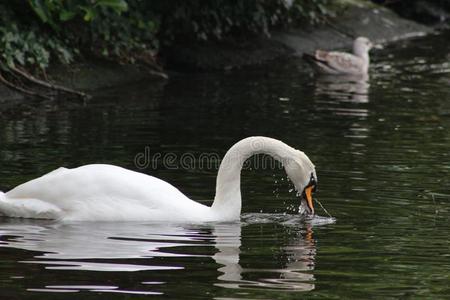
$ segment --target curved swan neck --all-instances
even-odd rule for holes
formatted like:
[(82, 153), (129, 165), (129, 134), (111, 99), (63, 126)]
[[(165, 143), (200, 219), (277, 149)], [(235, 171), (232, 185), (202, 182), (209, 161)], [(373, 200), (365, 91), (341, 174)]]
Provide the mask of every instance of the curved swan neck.
[(293, 156), (298, 151), (282, 142), (275, 139), (264, 137), (250, 137), (240, 141), (231, 147), (225, 155), (219, 168), (216, 186), (216, 193), (212, 209), (219, 214), (225, 219), (231, 220), (235, 220), (239, 218), (242, 204), (241, 199), (240, 180), (241, 170), (245, 161), (254, 154), (267, 154), (280, 161), (283, 162)]

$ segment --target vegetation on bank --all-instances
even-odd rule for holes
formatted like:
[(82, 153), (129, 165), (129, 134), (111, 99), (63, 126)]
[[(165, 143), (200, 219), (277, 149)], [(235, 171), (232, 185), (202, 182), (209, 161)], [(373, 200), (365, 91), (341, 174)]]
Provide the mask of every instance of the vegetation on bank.
[(220, 40), (230, 36), (237, 36), (245, 34), (262, 34), (269, 35), (273, 27), (285, 27), (295, 24), (315, 23), (330, 12), (327, 10), (330, 0), (199, 0), (185, 1), (181, 0), (159, 1), (133, 0), (13, 0), (0, 3), (0, 81), (9, 86), (28, 94), (49, 97), (49, 91), (64, 92), (83, 96), (84, 94), (50, 84), (47, 80), (46, 71), (49, 65), (56, 63), (69, 64), (90, 57), (107, 59), (123, 63), (137, 63), (147, 66), (152, 73), (163, 74), (157, 58), (164, 48), (177, 41), (190, 42), (209, 40)]

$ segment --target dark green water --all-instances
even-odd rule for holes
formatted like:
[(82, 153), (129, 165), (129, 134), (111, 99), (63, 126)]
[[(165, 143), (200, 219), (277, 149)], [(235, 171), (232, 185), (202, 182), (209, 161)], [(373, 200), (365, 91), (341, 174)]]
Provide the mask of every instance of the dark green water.
[[(349, 299), (446, 299), (450, 292), (450, 44), (449, 34), (410, 40), (373, 51), (370, 79), (366, 82), (332, 78), (314, 79), (300, 60), (284, 61), (261, 67), (216, 74), (174, 74), (166, 84), (144, 82), (97, 91), (94, 99), (85, 105), (71, 102), (40, 102), (4, 103), (0, 109), (0, 190), (6, 191), (18, 184), (61, 166), (72, 167), (89, 163), (111, 163), (137, 170), (134, 157), (148, 148), (151, 153), (174, 154), (178, 159), (187, 152), (197, 157), (203, 153), (218, 153), (221, 157), (233, 143), (246, 136), (261, 135), (274, 137), (306, 152), (317, 167), (319, 186), (316, 196), (337, 221), (333, 223), (317, 221), (304, 223), (294, 214), (299, 204), (284, 173), (277, 169), (259, 169), (252, 165), (243, 172), (242, 188), (244, 217), (240, 223), (227, 224), (181, 225), (138, 223), (88, 223), (60, 224), (53, 222), (0, 219), (0, 294), (2, 299), (136, 299), (142, 297), (148, 299)], [(214, 195), (216, 170), (195, 164), (188, 168), (171, 169), (160, 163), (141, 170), (169, 181), (191, 197), (210, 203)], [(317, 206), (318, 215), (325, 216), (324, 212)]]

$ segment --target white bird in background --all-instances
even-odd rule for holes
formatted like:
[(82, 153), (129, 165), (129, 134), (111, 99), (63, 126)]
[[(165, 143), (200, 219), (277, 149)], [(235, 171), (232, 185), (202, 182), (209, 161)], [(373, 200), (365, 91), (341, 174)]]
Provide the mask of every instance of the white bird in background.
[(363, 75), (368, 73), (369, 63), (369, 52), (373, 45), (367, 37), (359, 37), (354, 40), (353, 47), (353, 54), (342, 52), (332, 51), (330, 52), (322, 50), (316, 50), (313, 55), (305, 53), (303, 56), (306, 61), (310, 63), (317, 73), (338, 75), (342, 74), (347, 75)]
[(211, 207), (199, 203), (190, 199), (169, 183), (154, 177), (115, 166), (98, 164), (87, 165), (72, 169), (60, 168), (43, 176), (20, 185), (6, 193), (0, 192), (0, 215), (28, 218), (56, 219), (64, 221), (119, 221), (136, 220), (182, 222), (233, 221), (240, 219), (241, 206), (240, 174), (244, 162), (253, 155), (262, 153), (267, 154), (282, 162), (288, 176), (302, 196), (300, 211), (312, 215), (314, 214), (312, 195), (316, 188), (317, 179), (314, 165), (304, 153), (289, 146), (278, 140), (265, 137), (249, 137), (238, 142), (230, 148), (224, 157), (218, 172), (215, 198)]

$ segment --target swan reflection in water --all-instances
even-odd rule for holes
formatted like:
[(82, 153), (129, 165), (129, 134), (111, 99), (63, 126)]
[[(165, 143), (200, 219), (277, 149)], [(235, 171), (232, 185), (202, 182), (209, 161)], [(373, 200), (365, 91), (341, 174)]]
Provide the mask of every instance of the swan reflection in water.
[[(280, 268), (242, 268), (240, 264), (240, 250), (241, 242), (240, 238), (241, 230), (241, 226), (236, 226), (232, 228), (227, 228), (219, 225), (214, 228), (214, 233), (216, 237), (216, 247), (218, 251), (213, 257), (217, 264), (224, 265), (217, 270), (223, 274), (217, 277), (221, 281), (215, 285), (222, 287), (239, 289), (240, 288), (254, 288), (259, 287), (267, 289), (277, 289), (303, 291), (309, 291), (314, 289), (314, 276), (310, 271), (314, 271), (314, 265), (316, 250), (312, 232), (312, 225), (307, 223), (302, 235), (298, 235), (280, 249), (283, 260), (284, 266)], [(246, 274), (256, 274), (259, 273), (266, 274), (270, 273), (272, 278), (259, 278), (258, 281), (244, 279)], [(230, 229), (236, 231), (230, 236)]]
[[(260, 268), (265, 263), (260, 261), (257, 266), (246, 268), (241, 266), (240, 261), (242, 240), (241, 231), (254, 226), (262, 226), (264, 224), (252, 221), (250, 217), (248, 222), (244, 221), (232, 223), (213, 223), (205, 225), (156, 224), (144, 223), (73, 223), (63, 224), (46, 221), (31, 221), (7, 219), (0, 219), (0, 247), (22, 249), (39, 253), (30, 259), (22, 259), (19, 263), (44, 265), (47, 270), (113, 271), (117, 272), (156, 271), (176, 272), (184, 267), (177, 258), (188, 257), (212, 258), (218, 266), (218, 276), (215, 285), (220, 287), (241, 289), (246, 287), (306, 291), (314, 289), (314, 277), (313, 273), (315, 256), (315, 243), (312, 233), (312, 225), (296, 222), (290, 224), (287, 218), (283, 226), (290, 226), (290, 230), (297, 233), (280, 247), (279, 268)], [(60, 287), (42, 282), (43, 287), (41, 291), (79, 289), (79, 286), (64, 285)], [(215, 247), (215, 254), (211, 256), (211, 251), (198, 251), (206, 247)], [(250, 244), (252, 237), (261, 240), (260, 233), (252, 233), (249, 238)], [(156, 260), (160, 263), (154, 263), (153, 258), (167, 258), (161, 266), (161, 259)], [(267, 218), (262, 214), (255, 214), (260, 219)], [(118, 288), (120, 287), (109, 287), (108, 292)], [(200, 247), (194, 251), (190, 251), (191, 247)], [(272, 220), (273, 224), (280, 220)], [(251, 244), (245, 247), (251, 249)]]

